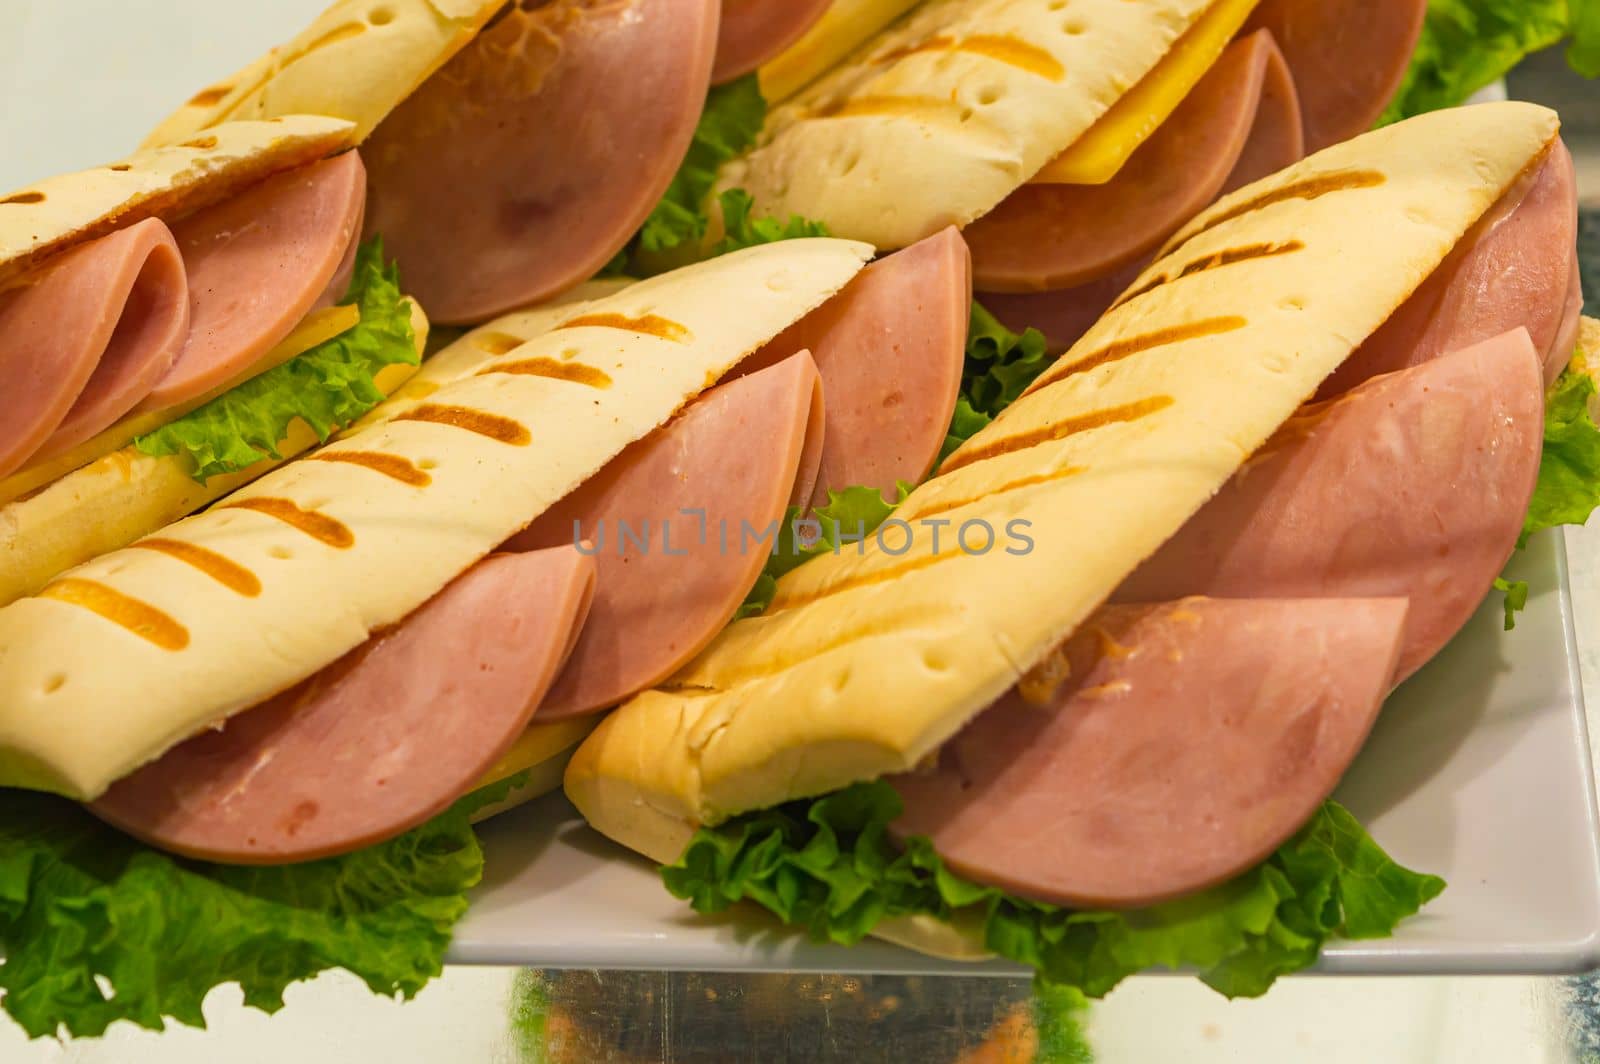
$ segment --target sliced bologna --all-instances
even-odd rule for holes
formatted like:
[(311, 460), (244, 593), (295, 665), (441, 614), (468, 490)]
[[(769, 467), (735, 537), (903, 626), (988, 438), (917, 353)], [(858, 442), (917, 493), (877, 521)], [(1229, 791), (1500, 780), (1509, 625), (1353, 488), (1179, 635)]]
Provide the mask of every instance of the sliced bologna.
[(1218, 885), (1257, 865), (1298, 831), (1332, 792), (1358, 753), (1388, 691), (1406, 611), (1405, 600), (1233, 601), (1195, 599), (1163, 605), (1103, 609), (1056, 655), (1060, 687), (1038, 690), (1029, 682), (1007, 694), (941, 750), (934, 770), (895, 778), (906, 812), (891, 828), (896, 837), (927, 836), (953, 872), (1015, 894), (1063, 906), (1099, 909), (1143, 908)]
[(1525, 326), (1543, 360), (1546, 383), (1553, 383), (1570, 359), (1572, 346), (1561, 352), (1562, 333), (1571, 334), (1573, 276), (1576, 269), (1577, 195), (1574, 162), (1564, 143), (1557, 141), (1544, 163), (1511, 189), (1383, 327), (1374, 333), (1323, 387), (1318, 397), (1335, 396), (1371, 377), (1416, 365)]
[(1182, 225), (1214, 200), (1226, 186), (1248, 144), (1273, 63), (1281, 59), (1269, 35), (1256, 34), (1233, 43), (1158, 132), (1132, 156), (1115, 178), (1103, 185), (1026, 185), (965, 231), (972, 250), (978, 288), (987, 292), (1035, 292), (1090, 283), (1153, 252)]
[[(1045, 334), (1052, 351), (1065, 351), (1080, 339), (1133, 284), (1148, 265), (1152, 256), (1145, 254), (1105, 275), (1077, 286), (1044, 292), (980, 293), (979, 301), (1014, 331), (1035, 327)], [(1250, 40), (1265, 59), (1259, 103), (1251, 130), (1229, 176), (1216, 195), (1225, 195), (1283, 169), (1305, 157), (1304, 140), (1296, 86), (1280, 51), (1267, 36), (1259, 34)]]
[(475, 323), (562, 292), (597, 273), (626, 244), (665, 192), (689, 147), (709, 85), (719, 17), (719, 0), (636, 0), (599, 4), (586, 0), (557, 0), (540, 6), (513, 5), (381, 124), (365, 148), (372, 179), (367, 230), (383, 236), (411, 290), (436, 322), (449, 324)]
[(712, 77), (713, 83), (723, 84), (753, 72), (801, 39), (822, 17), (833, 0), (721, 0), (721, 23)]
[(136, 406), (172, 365), (182, 347), (189, 323), (189, 303), (183, 262), (173, 236), (162, 222), (151, 219), (59, 254), (31, 279), (0, 295), (0, 390), (7, 398), (0, 406), (0, 476), (8, 475), (33, 458), (65, 451), (96, 434)]
[(571, 548), (490, 559), (473, 568), (410, 618), (297, 688), (230, 720), (225, 728), (190, 740), (116, 785), (90, 809), (106, 821), (155, 847), (192, 858), (239, 864), (285, 864), (346, 853), (400, 834), (440, 813), (469, 789), (516, 742), (569, 651), (585, 614), (594, 584), (594, 564)]
[(189, 274), (192, 317), (189, 341), (175, 365), (141, 404), (142, 410), (157, 411), (182, 404), (242, 377), (302, 321), (331, 285), (360, 229), (366, 174), (359, 155), (351, 152), (273, 177), (229, 201), (187, 217), (174, 227)]
[(700, 651), (733, 619), (768, 559), (774, 540), (754, 538), (782, 521), (799, 482), (814, 476), (801, 468), (807, 449), (808, 426), (819, 409), (817, 368), (803, 352), (767, 370), (735, 380), (708, 393), (668, 426), (632, 447), (507, 546), (511, 549), (539, 549), (586, 540), (598, 563), (597, 591), (589, 620), (567, 666), (537, 712), (543, 724), (603, 710), (667, 678)]
[(1428, 0), (1342, 0), (1336, 4), (1319, 0), (1265, 0), (1246, 27), (1269, 30), (1282, 48), (1300, 91), (1308, 151), (1315, 152), (1349, 139), (1372, 128), (1399, 89), (1420, 40)]
[(740, 369), (740, 374), (762, 369), (805, 349), (811, 353), (823, 380), (826, 409), (826, 435), (813, 504), (827, 503), (828, 492), (859, 486), (875, 487), (892, 499), (900, 481), (919, 484), (931, 470), (944, 443), (959, 395), (972, 297), (970, 253), (958, 230), (949, 229), (869, 265), (843, 292), (769, 343)]
[(1261, 598), (1395, 596), (1412, 601), (1396, 682), (1406, 679), (1436, 654), (1468, 621), (1511, 556), (1521, 532), (1540, 465), (1545, 398), (1537, 354), (1524, 329), (1424, 365), (1374, 379), (1333, 402), (1309, 408), (1289, 424), (1167, 545), (1116, 592), (1117, 602), (1160, 602), (1188, 595)]

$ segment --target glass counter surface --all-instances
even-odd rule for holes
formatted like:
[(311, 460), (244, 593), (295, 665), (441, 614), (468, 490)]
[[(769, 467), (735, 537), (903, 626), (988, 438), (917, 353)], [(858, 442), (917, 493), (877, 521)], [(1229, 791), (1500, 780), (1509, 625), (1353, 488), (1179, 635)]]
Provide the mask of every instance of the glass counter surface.
[[(0, 1017), (0, 1063), (137, 1064), (144, 1062), (452, 1062), (625, 1064), (814, 1061), (1015, 1064), (1067, 1062), (1441, 1061), (1449, 1064), (1600, 1061), (1600, 978), (1302, 979), (1285, 980), (1264, 1000), (1229, 1003), (1191, 979), (1172, 977), (1138, 978), (1092, 1006), (1066, 995), (1037, 997), (1026, 980), (537, 971), (455, 967), (410, 1003), (376, 998), (352, 976), (335, 972), (291, 989), (286, 1010), (272, 1017), (244, 1008), (237, 988), (219, 988), (207, 999), (208, 1030), (174, 1028), (160, 1034), (118, 1026), (106, 1039), (69, 1044), (31, 1043)], [(0, 189), (95, 164), (132, 148), (139, 134), (194, 88), (256, 57), (265, 43), (288, 38), (324, 7), (324, 0), (286, 0), (249, 5), (180, 0), (131, 5), (115, 0), (7, 0), (0, 58)], [(1511, 93), (1562, 108), (1588, 207), (1583, 228), (1591, 314), (1600, 313), (1600, 92), (1565, 74), (1558, 61), (1535, 60), (1512, 80)], [(1591, 733), (1600, 730), (1600, 529), (1570, 531), (1568, 545)]]

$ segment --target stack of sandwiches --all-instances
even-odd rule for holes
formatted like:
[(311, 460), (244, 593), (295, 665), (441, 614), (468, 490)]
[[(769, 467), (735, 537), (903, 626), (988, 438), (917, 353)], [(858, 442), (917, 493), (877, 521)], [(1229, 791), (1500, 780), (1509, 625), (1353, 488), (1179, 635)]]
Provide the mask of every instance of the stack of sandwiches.
[[(414, 990), (433, 973), (482, 861), (468, 824), (561, 788), (596, 832), (664, 867), (665, 886), (706, 912), (745, 902), (840, 943), (871, 934), (948, 958), (1008, 957), (1096, 995), (1145, 966), (1193, 967), (1226, 994), (1253, 995), (1315, 960), (1329, 937), (1384, 937), (1444, 887), (1390, 858), (1332, 798), (1393, 690), (1437, 655), (1484, 602), (1539, 511), (1548, 397), (1584, 385), (1574, 170), (1553, 111), (1516, 102), (1442, 111), (1368, 133), (1405, 78), (1427, 5), (1258, 0), (621, 0), (412, 0), (375, 7), (340, 1), (295, 40), (192, 98), (125, 161), (0, 198), (0, 369), (16, 397), (0, 430), (0, 851), (0, 1002), (34, 1033), (98, 1033), (112, 1019), (198, 1018), (164, 964), (276, 1004), (289, 980), (347, 966), (380, 991)], [(131, 916), (69, 948), (39, 929), (150, 898), (150, 874), (169, 896), (248, 911), (225, 949), (161, 952), (181, 915), (135, 933)], [(348, 875), (387, 901), (351, 909), (328, 887), (326, 933), (287, 910)], [(427, 929), (404, 962), (367, 946), (402, 909)], [(85, 846), (128, 855), (82, 866)]]

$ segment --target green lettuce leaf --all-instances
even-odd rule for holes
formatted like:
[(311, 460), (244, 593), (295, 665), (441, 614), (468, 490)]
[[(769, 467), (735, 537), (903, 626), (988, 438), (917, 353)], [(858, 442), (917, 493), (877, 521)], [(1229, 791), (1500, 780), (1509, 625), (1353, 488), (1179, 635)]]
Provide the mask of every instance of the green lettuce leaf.
[(1531, 587), (1526, 581), (1512, 581), (1499, 577), (1493, 584), (1494, 590), (1504, 594), (1504, 611), (1505, 617), (1504, 630), (1509, 632), (1515, 630), (1517, 614), (1526, 609)]
[(939, 459), (941, 463), (1015, 401), (1054, 362), (1048, 355), (1046, 338), (1040, 331), (1030, 328), (1020, 335), (1010, 331), (982, 306), (975, 302), (972, 306), (962, 386), (955, 414)]
[[(149, 849), (101, 823), (72, 801), (30, 792), (0, 791), (0, 993), (0, 1005), (31, 1036), (97, 1037), (119, 1019), (159, 1031), (165, 1016), (191, 1026), (205, 1026), (201, 1003), (212, 987), (231, 982), (241, 983), (247, 1005), (277, 1012), (287, 986), (333, 968), (349, 969), (378, 994), (412, 996), (440, 972), (453, 927), (467, 908), (466, 892), (482, 878), (483, 855), (469, 822), (474, 811), (504, 799), (522, 780), (512, 779), (473, 794), (436, 819), (396, 840), (344, 857), (288, 867), (249, 869), (178, 860)], [(99, 987), (103, 978), (114, 992), (108, 998)]]
[(733, 82), (712, 88), (686, 157), (663, 197), (629, 245), (602, 272), (607, 275), (649, 276), (697, 260), (711, 223), (706, 209), (721, 166), (753, 148), (766, 119), (767, 103), (761, 93), (757, 76), (752, 74)]
[(1572, 42), (1567, 54), (1569, 64), (1581, 75), (1588, 78), (1600, 78), (1600, 0), (1569, 0), (1569, 7), (1572, 24)]
[(367, 413), (386, 398), (375, 384), (375, 376), (390, 364), (419, 364), (409, 304), (401, 294), (397, 268), (385, 263), (380, 239), (361, 246), (350, 291), (342, 302), (359, 306), (362, 318), (356, 327), (244, 383), (181, 418), (134, 441), (141, 453), (157, 457), (183, 455), (193, 464), (192, 475), (201, 482), (250, 468), (263, 460), (281, 458), (278, 447), (296, 418), (310, 425), (322, 441)]
[(768, 560), (758, 581), (738, 613), (737, 620), (759, 615), (769, 607), (782, 577), (817, 557), (841, 551), (873, 534), (909, 496), (914, 487), (903, 482), (898, 487), (898, 497), (891, 503), (876, 488), (852, 487), (842, 492), (829, 491), (830, 503), (814, 510), (807, 520), (798, 507), (790, 507), (778, 530)]
[(1565, 525), (1584, 525), (1600, 504), (1600, 429), (1590, 415), (1588, 401), (1598, 393), (1596, 383), (1587, 373), (1569, 367), (1548, 392), (1543, 456), (1537, 484), (1525, 525), (1523, 540), (1544, 529)]
[(1600, 75), (1600, 0), (1431, 0), (1423, 33), (1412, 65), (1382, 121), (1386, 124), (1423, 113), (1458, 106), (1480, 90), (1498, 81), (1528, 55), (1572, 38), (1569, 59), (1575, 69), (1589, 78)]
[(1263, 994), (1279, 976), (1313, 965), (1329, 937), (1382, 938), (1445, 889), (1443, 880), (1408, 871), (1391, 860), (1347, 811), (1331, 801), (1267, 862), (1227, 885), (1175, 902), (1134, 913), (1082, 912), (1031, 902), (962, 879), (947, 869), (927, 839), (913, 838), (902, 851), (890, 843), (888, 827), (903, 809), (894, 788), (880, 781), (750, 815), (698, 832), (679, 861), (661, 871), (666, 888), (702, 913), (720, 912), (741, 901), (755, 902), (818, 940), (854, 945), (886, 919), (917, 915), (948, 919), (959, 913), (980, 920), (989, 950), (1033, 968), (1043, 986), (1071, 987), (1093, 997), (1104, 996), (1127, 976), (1150, 969), (1195, 968), (1212, 988), (1232, 998)]
[(714, 257), (751, 247), (792, 239), (826, 237), (830, 235), (827, 225), (792, 215), (786, 222), (770, 218), (752, 218), (753, 198), (743, 189), (732, 189), (721, 194), (719, 198), (726, 234), (711, 252)]

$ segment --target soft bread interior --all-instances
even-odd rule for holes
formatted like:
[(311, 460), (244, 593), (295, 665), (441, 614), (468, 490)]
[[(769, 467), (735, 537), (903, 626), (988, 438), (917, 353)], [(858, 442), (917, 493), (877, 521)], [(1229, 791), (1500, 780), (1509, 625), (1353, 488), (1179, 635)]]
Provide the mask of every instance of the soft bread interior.
[(334, 115), (355, 122), (357, 140), (364, 140), (387, 115), (471, 41), (507, 0), (392, 0), (378, 5), (367, 0), (337, 0), (296, 38), (199, 93), (161, 123), (145, 141), (146, 147), (177, 143), (227, 121), (269, 119), (297, 113)]
[[(752, 353), (843, 288), (873, 254), (870, 246), (816, 238), (756, 247), (648, 281), (586, 307), (543, 336), (437, 392), (423, 405), (268, 475), (213, 509), (164, 530), (172, 550), (119, 550), (72, 571), (34, 596), (0, 610), (0, 786), (25, 786), (88, 799), (182, 740), (295, 684), (362, 644), (372, 632), (401, 620)], [(243, 569), (256, 577), (260, 593), (245, 596), (219, 576)]]
[(1088, 131), (1129, 88), (1147, 76), (1214, 0), (1075, 0), (1065, 7), (1054, 0), (931, 0), (771, 115), (756, 150), (725, 168), (719, 187), (747, 189), (759, 215), (812, 218), (825, 222), (832, 232), (888, 249), (904, 247), (951, 224), (962, 227), (986, 214)]
[(325, 158), (354, 146), (355, 126), (337, 118), (291, 115), (269, 122), (237, 122), (166, 147), (143, 150), (121, 161), (87, 171), (54, 177), (0, 198), (0, 290), (51, 255), (74, 244), (94, 239), (153, 216), (170, 222), (228, 198), (249, 186), (279, 173)]
[[(1336, 147), (1225, 199), (1197, 219), (1134, 286), (1132, 292), (1017, 403), (946, 462), (941, 475), (917, 490), (896, 516), (916, 525), (914, 537), (814, 561), (786, 577), (768, 614), (736, 624), (674, 680), (622, 706), (580, 749), (566, 775), (566, 791), (591, 824), (615, 840), (653, 856), (679, 853), (698, 826), (913, 768), (1035, 666), (1194, 514), (1353, 351), (1413, 293), (1476, 221), (1557, 137), (1557, 115), (1532, 104), (1502, 104), (1431, 114)], [(1001, 535), (1025, 520), (1031, 551), (968, 554), (952, 545), (950, 527), (981, 520)], [(922, 518), (952, 521), (937, 552)]]

